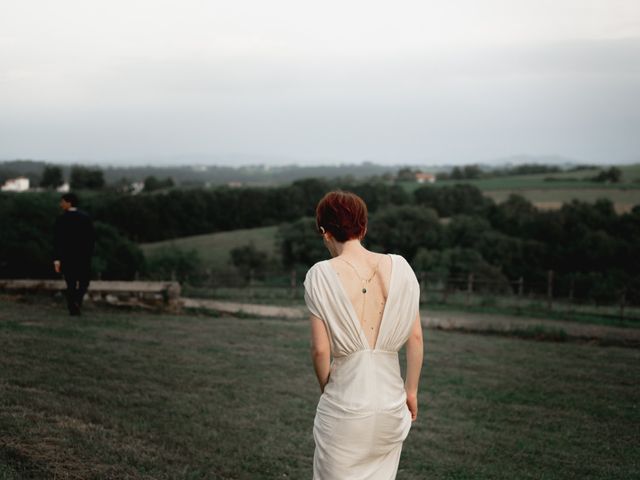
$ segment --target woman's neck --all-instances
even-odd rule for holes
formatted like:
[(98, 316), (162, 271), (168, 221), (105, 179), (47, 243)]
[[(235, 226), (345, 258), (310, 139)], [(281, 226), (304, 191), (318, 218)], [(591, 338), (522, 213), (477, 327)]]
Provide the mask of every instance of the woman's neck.
[(358, 239), (353, 239), (337, 245), (337, 254), (342, 255), (348, 257), (350, 256), (353, 257), (369, 253), (362, 245)]

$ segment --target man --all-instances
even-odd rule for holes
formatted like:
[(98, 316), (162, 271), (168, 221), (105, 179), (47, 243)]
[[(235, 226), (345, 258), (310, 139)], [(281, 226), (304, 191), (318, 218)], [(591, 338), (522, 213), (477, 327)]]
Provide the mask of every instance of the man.
[(83, 298), (88, 288), (90, 280), (90, 273), (91, 257), (93, 253), (95, 238), (93, 223), (88, 214), (77, 209), (78, 197), (72, 193), (67, 193), (61, 196), (60, 206), (64, 213), (58, 217), (55, 225), (54, 262), (54, 268), (57, 273), (63, 273), (67, 287), (66, 294), (69, 313), (73, 316), (80, 315)]

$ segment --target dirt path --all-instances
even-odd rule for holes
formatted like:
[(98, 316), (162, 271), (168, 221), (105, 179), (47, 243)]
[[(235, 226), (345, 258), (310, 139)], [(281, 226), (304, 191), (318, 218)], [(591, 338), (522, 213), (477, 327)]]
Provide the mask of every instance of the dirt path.
[[(536, 332), (536, 328), (543, 332), (560, 333), (564, 332), (569, 339), (596, 340), (605, 342), (640, 346), (640, 328), (627, 328), (599, 325), (593, 325), (575, 322), (552, 320), (541, 318), (528, 318), (516, 316), (451, 311), (443, 312), (432, 312), (427, 310), (422, 312), (422, 323), (427, 328), (476, 332), (498, 332), (502, 333), (517, 332)], [(268, 318), (303, 319), (308, 315), (307, 310), (303, 307), (289, 307), (228, 302), (224, 301), (182, 298), (182, 303), (185, 308), (209, 310), (232, 314), (244, 314)]]
[(306, 309), (301, 307), (285, 307), (269, 305), (240, 303), (212, 300), (185, 298), (180, 299), (183, 307), (193, 309), (203, 309), (232, 314), (245, 314), (253, 316), (282, 318), (291, 319), (300, 319), (306, 317)]

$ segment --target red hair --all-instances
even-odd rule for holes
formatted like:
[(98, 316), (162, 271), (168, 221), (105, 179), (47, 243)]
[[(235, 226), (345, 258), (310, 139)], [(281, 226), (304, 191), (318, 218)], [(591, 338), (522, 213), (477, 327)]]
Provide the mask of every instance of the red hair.
[(366, 232), (368, 211), (365, 202), (357, 195), (351, 192), (339, 191), (333, 191), (328, 193), (321, 199), (316, 208), (316, 224), (319, 231), (322, 227), (328, 232), (339, 242), (343, 242), (353, 239), (361, 239)]

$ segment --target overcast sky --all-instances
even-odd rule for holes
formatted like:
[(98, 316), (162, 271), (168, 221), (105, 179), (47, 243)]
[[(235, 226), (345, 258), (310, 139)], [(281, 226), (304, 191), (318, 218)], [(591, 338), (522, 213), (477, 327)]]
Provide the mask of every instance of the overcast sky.
[(121, 162), (133, 159), (213, 158), (264, 159), (268, 162), (326, 163), (372, 161), (384, 163), (458, 163), (484, 161), (518, 154), (559, 155), (583, 161), (610, 163), (640, 161), (640, 0), (477, 0), (427, 1), (325, 0), (319, 3), (300, 0), (176, 0), (43, 1), (5, 1), (0, 12), (0, 159), (29, 158), (59, 161)]

